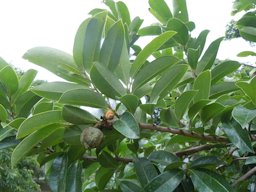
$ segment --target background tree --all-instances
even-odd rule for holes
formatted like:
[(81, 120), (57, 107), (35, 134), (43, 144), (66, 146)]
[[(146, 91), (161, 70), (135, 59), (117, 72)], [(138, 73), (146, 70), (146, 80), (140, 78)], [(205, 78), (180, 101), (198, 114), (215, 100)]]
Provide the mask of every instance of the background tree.
[[(254, 190), (255, 156), (254, 157), (256, 104), (255, 90), (256, 86), (256, 78), (239, 70), (241, 63), (229, 60), (219, 62), (216, 58), (223, 37), (218, 38), (205, 48), (208, 30), (204, 30), (196, 38), (190, 35), (195, 26), (189, 19), (185, 0), (173, 0), (172, 9), (168, 7), (164, 0), (149, 0), (150, 11), (157, 19), (159, 23), (141, 28), (143, 20), (137, 17), (131, 19), (125, 3), (106, 0), (107, 9), (95, 9), (90, 12), (91, 17), (85, 20), (79, 27), (74, 42), (73, 55), (49, 47), (38, 47), (30, 49), (23, 57), (35, 64), (43, 67), (64, 79), (64, 82), (46, 82), (37, 86), (29, 87), (29, 92), (38, 98), (28, 110), (29, 116), (15, 116), (11, 113), (13, 119), (2, 118), (1, 123), (8, 125), (5, 130), (15, 129), (16, 138), (19, 142), (13, 150), (11, 161), (13, 167), (26, 156), (36, 155), (39, 163), (44, 167), (48, 184), (52, 191), (145, 191), (149, 192), (166, 191), (239, 191)], [(20, 83), (15, 87), (5, 79), (6, 68), (0, 70), (1, 83), (10, 91), (7, 93), (12, 111), (25, 102), (13, 100), (19, 89)], [(137, 42), (145, 36), (152, 36), (151, 41), (142, 48)], [(254, 33), (241, 25), (240, 29), (254, 41)], [(1, 115), (8, 113), (2, 106)]]

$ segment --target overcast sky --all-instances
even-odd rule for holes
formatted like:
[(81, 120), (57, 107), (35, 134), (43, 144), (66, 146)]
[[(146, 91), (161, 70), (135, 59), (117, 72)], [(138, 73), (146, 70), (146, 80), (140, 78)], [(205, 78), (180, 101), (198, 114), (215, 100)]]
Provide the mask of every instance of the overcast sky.
[[(89, 17), (87, 14), (91, 9), (98, 7), (104, 7), (103, 3), (99, 0), (0, 0), (0, 56), (8, 62), (22, 69), (35, 68), (33, 65), (23, 60), (22, 55), (30, 48), (38, 46), (47, 46), (59, 49), (72, 54), (73, 42), (76, 31), (82, 21)], [(196, 29), (193, 34), (194, 35), (205, 29), (210, 29), (208, 43), (217, 38), (224, 35), (226, 25), (231, 19), (230, 15), (232, 4), (232, 0), (187, 0), (190, 20), (196, 22)], [(148, 0), (124, 0), (131, 12), (131, 17), (139, 16), (144, 19), (144, 26), (157, 21), (152, 17), (148, 11)], [(231, 58), (235, 59), (235, 55), (248, 47), (248, 43), (236, 39), (235, 41), (222, 43), (218, 56), (220, 59)], [(45, 71), (41, 69), (37, 78), (49, 80), (54, 80), (53, 76), (45, 75)], [(167, 3), (172, 0), (166, 0)]]

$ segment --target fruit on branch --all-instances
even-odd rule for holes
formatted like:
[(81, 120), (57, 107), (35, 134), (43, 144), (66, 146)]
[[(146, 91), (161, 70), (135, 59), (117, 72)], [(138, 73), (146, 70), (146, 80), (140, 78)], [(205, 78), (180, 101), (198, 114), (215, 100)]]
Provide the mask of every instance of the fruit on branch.
[(85, 128), (82, 133), (80, 137), (80, 138), (81, 143), (86, 147), (84, 148), (89, 149), (98, 147), (101, 143), (104, 137), (104, 135), (100, 129), (93, 127), (87, 127), (89, 128)]
[(105, 119), (108, 120), (113, 120), (115, 115), (115, 112), (113, 110), (109, 109), (108, 109), (105, 114)]

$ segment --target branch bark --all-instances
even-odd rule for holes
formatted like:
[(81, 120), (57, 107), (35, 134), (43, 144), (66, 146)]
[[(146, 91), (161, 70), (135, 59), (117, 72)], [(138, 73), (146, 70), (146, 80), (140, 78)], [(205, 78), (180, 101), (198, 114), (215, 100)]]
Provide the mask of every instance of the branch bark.
[(232, 185), (234, 187), (241, 182), (247, 180), (248, 179), (255, 174), (256, 174), (256, 165), (254, 168), (250, 170), (245, 174), (235, 181)]
[(166, 127), (156, 125), (141, 123), (139, 123), (139, 127), (142, 129), (146, 129), (158, 131), (162, 132), (166, 132), (174, 134), (181, 135), (193, 138), (196, 138), (202, 140), (214, 142), (227, 143), (229, 141), (228, 139), (224, 137), (216, 136), (201, 134), (195, 132), (179, 129), (177, 129)]

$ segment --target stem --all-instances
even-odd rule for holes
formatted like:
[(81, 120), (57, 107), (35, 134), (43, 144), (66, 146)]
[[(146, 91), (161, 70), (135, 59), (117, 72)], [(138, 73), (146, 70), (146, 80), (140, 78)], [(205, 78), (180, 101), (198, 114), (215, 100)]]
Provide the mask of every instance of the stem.
[(234, 187), (241, 182), (247, 180), (248, 179), (255, 174), (256, 174), (256, 165), (254, 168), (250, 170), (234, 182), (232, 185)]
[(227, 138), (218, 136), (213, 136), (209, 135), (201, 134), (194, 132), (185, 130), (177, 129), (166, 127), (155, 125), (147, 124), (143, 123), (139, 123), (139, 127), (142, 129), (148, 129), (162, 132), (166, 132), (174, 134), (181, 135), (193, 138), (197, 138), (198, 139), (207, 141), (216, 142), (227, 143), (229, 140)]

